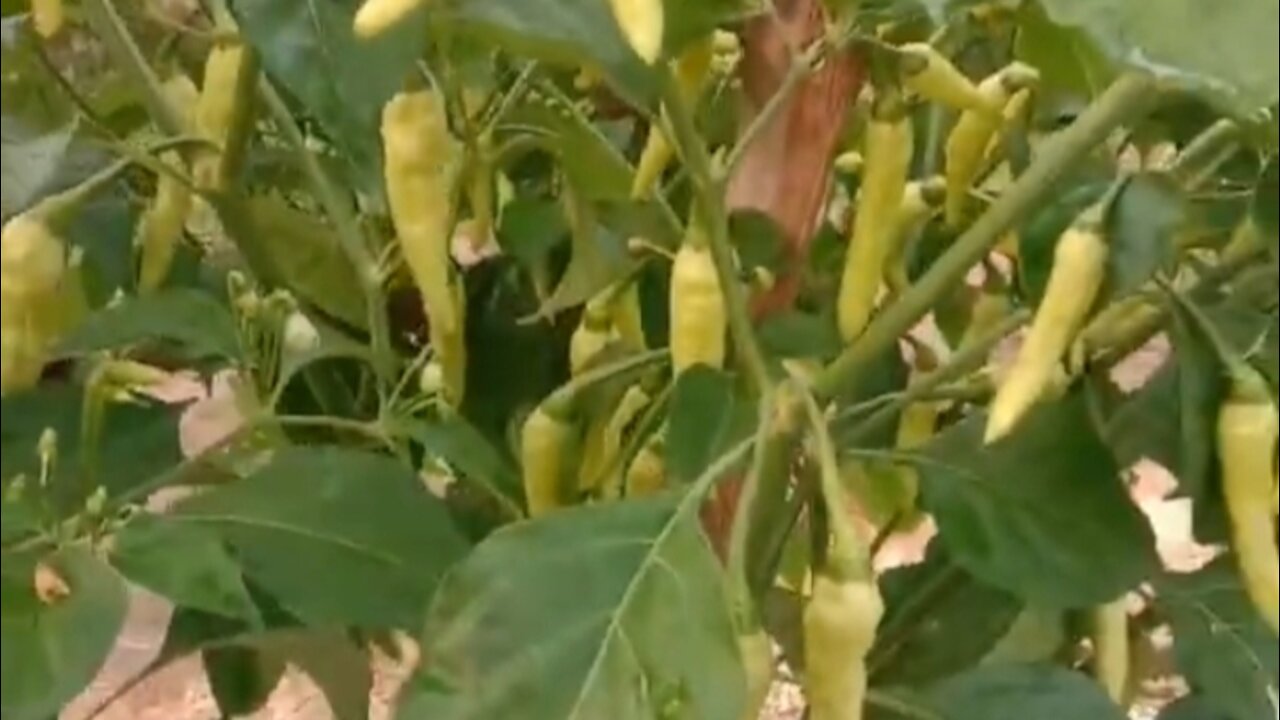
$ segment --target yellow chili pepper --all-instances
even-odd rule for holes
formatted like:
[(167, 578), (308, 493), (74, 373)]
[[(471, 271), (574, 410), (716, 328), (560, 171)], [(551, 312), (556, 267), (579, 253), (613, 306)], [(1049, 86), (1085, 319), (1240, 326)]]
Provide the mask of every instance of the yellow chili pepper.
[(574, 426), (565, 419), (557, 416), (550, 410), (539, 407), (525, 420), (521, 435), (521, 453), (523, 480), (528, 510), (531, 517), (538, 518), (565, 505), (565, 476), (568, 451), (574, 432)]
[(673, 371), (677, 375), (692, 366), (702, 364), (715, 368), (723, 367), (726, 351), (727, 312), (716, 268), (699, 219), (693, 218), (690, 223), (689, 235), (678, 252), (673, 264), (670, 292), (670, 343)]
[(1127, 696), (1131, 663), (1128, 608), (1127, 600), (1122, 598), (1117, 601), (1095, 608), (1093, 612), (1093, 630), (1092, 634), (1094, 655), (1093, 664), (1093, 674), (1116, 705), (1127, 706)]
[(657, 61), (661, 54), (665, 29), (665, 10), (663, 0), (610, 0), (611, 8), (616, 22), (624, 37), (636, 54), (647, 64), (652, 64)]
[(852, 235), (846, 256), (837, 305), (838, 326), (842, 337), (849, 343), (860, 335), (872, 317), (899, 218), (899, 211), (906, 188), (913, 147), (911, 122), (898, 95), (890, 93), (877, 98), (865, 140), (865, 168)]
[(904, 87), (925, 98), (958, 110), (992, 114), (999, 114), (1002, 103), (996, 103), (956, 68), (953, 63), (932, 46), (926, 43), (910, 43), (898, 47)]
[(452, 283), (453, 304), (454, 312), (458, 324), (449, 330), (431, 321), (429, 331), (434, 354), (434, 360), (440, 367), (442, 378), (442, 394), (446, 403), (454, 407), (460, 407), (465, 397), (468, 359), (465, 328), (465, 315), (466, 311), (465, 290), (459, 277)]
[[(985, 111), (968, 110), (963, 113), (948, 137), (945, 149), (947, 188), (945, 215), (947, 224), (952, 227), (959, 227), (963, 220), (969, 191), (981, 171), (989, 144), (1000, 130), (1004, 121), (1002, 114)], [(1013, 94), (1038, 82), (1038, 71), (1020, 63), (1014, 63), (983, 80), (978, 87), (979, 92), (994, 106), (1003, 108)]]
[(611, 299), (606, 292), (588, 302), (582, 314), (579, 324), (570, 338), (569, 354), (571, 375), (576, 376), (588, 369), (591, 363), (614, 339), (614, 332), (609, 313), (608, 305)]
[(890, 240), (889, 251), (885, 261), (885, 283), (894, 294), (904, 292), (909, 285), (906, 248), (910, 238), (921, 230), (941, 208), (945, 197), (945, 181), (941, 176), (909, 182), (904, 192)]
[(0, 396), (31, 388), (39, 381), (46, 363), (48, 348), (59, 336), (64, 326), (63, 309), (59, 295), (64, 285), (67, 261), (66, 245), (51, 227), (39, 207), (15, 216), (5, 223), (0, 234), (0, 339), (3, 345), (0, 369)]
[(986, 443), (993, 443), (1010, 433), (1053, 383), (1055, 373), (1089, 314), (1106, 279), (1109, 253), (1107, 242), (1098, 229), (1087, 223), (1078, 222), (1062, 235), (1057, 244), (1053, 266), (1044, 295), (1023, 345), (1006, 379), (1002, 382), (992, 403), (986, 433)]
[(39, 35), (44, 38), (49, 38), (57, 34), (65, 24), (65, 9), (63, 0), (31, 0), (31, 15), (34, 28)]
[[(188, 217), (193, 206), (192, 189), (176, 178), (162, 172), (157, 178), (155, 197), (139, 222), (137, 243), (139, 250), (138, 291), (145, 294), (159, 288), (167, 278)], [(200, 101), (200, 93), (189, 77), (183, 74), (176, 74), (167, 80), (163, 87), (166, 100), (177, 110), (192, 130), (196, 130), (194, 112)], [(163, 155), (164, 162), (179, 168), (184, 167), (181, 155), (175, 152), (168, 152)]]
[(1217, 425), (1218, 446), (1224, 494), (1231, 525), (1232, 546), (1246, 591), (1262, 617), (1273, 632), (1280, 632), (1280, 559), (1275, 542), (1272, 507), (1274, 492), (1274, 454), (1280, 431), (1280, 417), (1265, 380), (1255, 371), (1242, 363), (1233, 373), (1231, 393), (1221, 410)]
[(251, 110), (257, 74), (256, 62), (251, 51), (239, 39), (219, 42), (210, 52), (205, 65), (202, 91), (195, 109), (195, 126), (199, 135), (216, 146), (217, 150), (198, 153), (193, 162), (193, 178), (198, 189), (211, 192), (220, 192), (226, 189), (234, 165), (237, 161), (236, 134), (243, 126)]
[(656, 433), (642, 448), (633, 460), (626, 475), (626, 497), (631, 498), (639, 498), (651, 496), (660, 492), (666, 487), (666, 475), (663, 451), (664, 446), (662, 437)]
[[(661, 121), (655, 123), (650, 127), (645, 146), (638, 161), (632, 187), (632, 198), (643, 199), (651, 193), (674, 157), (674, 150), (662, 129), (666, 116), (664, 110)], [(705, 39), (694, 43), (675, 61), (675, 72), (681, 95), (686, 103), (695, 103), (702, 92), (714, 57), (714, 36), (709, 36)]]
[(397, 25), (418, 9), (426, 5), (427, 0), (365, 0), (355, 15), (353, 23), (354, 34), (359, 38), (368, 39), (379, 35)]
[(451, 232), (453, 224), (452, 200), (458, 174), (459, 147), (449, 131), (444, 100), (438, 91), (431, 90), (397, 93), (383, 109), (381, 130), (384, 147), (384, 167), (388, 202), (404, 259), (423, 298), (425, 310), (433, 327), (446, 334), (454, 334), (461, 325), (460, 314), (451, 286)]

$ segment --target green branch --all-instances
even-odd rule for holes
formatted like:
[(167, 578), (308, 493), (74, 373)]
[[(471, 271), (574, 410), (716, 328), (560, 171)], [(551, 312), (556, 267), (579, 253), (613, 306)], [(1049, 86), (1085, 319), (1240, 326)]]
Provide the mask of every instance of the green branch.
[(305, 137), (281, 96), (267, 79), (263, 78), (260, 83), (260, 94), (277, 127), (294, 152), (296, 162), (306, 178), (316, 198), (333, 224), (342, 250), (354, 268), (364, 296), (374, 354), (375, 370), (385, 383), (395, 382), (395, 353), (391, 343), (391, 335), (380, 269), (376, 258), (368, 247), (357, 217), (348, 199), (331, 179), (307, 144)]
[[(933, 309), (934, 303), (961, 282), (972, 267), (981, 261), (1008, 231), (1053, 191), (1058, 180), (1081, 162), (1118, 127), (1151, 107), (1158, 96), (1158, 84), (1146, 74), (1124, 75), (1069, 127), (1047, 144), (1043, 152), (1019, 179), (978, 219), (912, 288), (892, 303), (842, 355), (817, 378), (813, 388), (818, 397), (833, 397), (854, 387), (868, 364), (888, 351)], [(796, 408), (790, 408), (791, 416), (778, 424), (791, 430), (771, 436), (761, 454), (759, 486), (760, 494), (750, 529), (750, 573), (756, 592), (770, 579), (777, 552), (773, 546), (786, 538), (776, 530), (794, 520), (784, 501), (790, 478), (791, 454), (799, 435)]]
[(109, 55), (142, 92), (145, 104), (152, 119), (165, 135), (180, 136), (186, 133), (186, 126), (177, 110), (166, 99), (161, 83), (130, 33), (126, 24), (114, 7), (112, 0), (85, 0), (81, 7), (91, 28), (107, 48)]

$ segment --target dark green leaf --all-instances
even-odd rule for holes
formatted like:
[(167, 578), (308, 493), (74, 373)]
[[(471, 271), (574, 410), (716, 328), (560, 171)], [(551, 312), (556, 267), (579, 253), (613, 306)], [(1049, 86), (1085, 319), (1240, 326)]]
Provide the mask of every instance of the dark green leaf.
[(240, 350), (235, 324), (227, 308), (208, 293), (190, 289), (171, 289), (152, 295), (131, 298), (90, 315), (78, 330), (64, 340), (60, 350), (69, 355), (80, 355), (109, 350), (118, 350), (149, 341), (163, 341), (174, 343), (192, 358), (239, 358)]
[(1081, 393), (1074, 393), (1064, 400), (1036, 408), (1011, 437), (988, 447), (982, 444), (985, 415), (979, 414), (947, 430), (930, 445), (920, 466), (924, 507), (938, 519), (941, 539), (958, 564), (980, 579), (1011, 592), (1030, 603), (1049, 608), (1080, 608), (1108, 602), (1137, 586), (1156, 565), (1154, 537), (1148, 521), (1130, 499), (1111, 453), (1097, 436)]
[(602, 200), (597, 203), (597, 210), (601, 224), (621, 237), (632, 238), (642, 238), (660, 247), (675, 248), (679, 244), (683, 231), (668, 210), (663, 208), (658, 201), (634, 201), (629, 200)]
[(1111, 294), (1118, 296), (1126, 295), (1142, 286), (1161, 268), (1167, 265), (1175, 256), (1175, 234), (1186, 218), (1186, 209), (1181, 189), (1168, 176), (1145, 173), (1129, 179), (1114, 200), (1107, 218), (1106, 235), (1110, 247), (1108, 284)]
[(212, 528), (235, 547), (246, 574), (277, 597), (285, 608), (311, 624), (346, 624), (376, 627), (415, 627), (442, 574), (465, 552), (465, 544), (453, 526), (444, 505), (425, 491), (410, 469), (389, 458), (342, 448), (290, 448), (279, 453), (269, 464), (245, 480), (196, 496), (175, 507), (175, 519)]
[(813, 314), (800, 311), (789, 311), (770, 316), (759, 328), (760, 341), (772, 354), (782, 357), (823, 359), (832, 357), (842, 349), (843, 343), (831, 316)]
[(1019, 235), (1020, 248), (1019, 253), (1018, 278), (1023, 295), (1033, 304), (1038, 304), (1043, 293), (1053, 266), (1054, 254), (1059, 238), (1073, 223), (1080, 214), (1100, 199), (1111, 185), (1110, 181), (1075, 184), (1064, 184), (1048, 203), (1024, 224)]
[[(0, 476), (9, 479), (23, 473), (32, 481), (39, 476), (38, 440), (47, 427), (57, 432), (59, 458), (49, 488), (55, 511), (68, 514), (80, 511), (86, 498), (96, 488), (85, 480), (79, 460), (82, 446), (81, 421), (83, 406), (83, 388), (77, 385), (48, 383), (31, 392), (5, 397), (0, 407), (0, 434), (4, 454), (0, 463)], [(112, 404), (107, 407), (98, 453), (94, 483), (103, 486), (113, 496), (130, 490), (170, 468), (182, 458), (178, 434), (179, 407), (140, 402), (127, 404)]]
[(577, 193), (586, 200), (629, 200), (633, 171), (622, 151), (566, 96), (550, 85), (542, 85), (537, 96), (513, 108), (508, 119), (509, 124), (534, 133), (547, 151), (556, 157), (568, 181)]
[(888, 610), (882, 623), (877, 644), (868, 661), (875, 685), (915, 685), (939, 680), (967, 669), (987, 655), (1012, 626), (1022, 609), (1022, 603), (1010, 594), (979, 581), (952, 562), (939, 544), (934, 542), (924, 563), (890, 572), (882, 579), (881, 590)]
[(1164, 709), (1159, 716), (1157, 720), (1234, 720), (1231, 716), (1217, 710), (1206, 700), (1202, 697), (1193, 695), (1182, 699)]
[(382, 197), (381, 149), (377, 140), (382, 106), (400, 87), (426, 45), (425, 14), (422, 10), (374, 41), (362, 42), (354, 37), (352, 20), (361, 0), (234, 0), (233, 6), (240, 19), (240, 26), (261, 56), (264, 69), (292, 93), (315, 116), (351, 164), (352, 176), (365, 194)]
[[(1195, 409), (1202, 404), (1192, 396), (1183, 397), (1182, 393), (1197, 390), (1198, 384), (1193, 379), (1199, 375), (1192, 371), (1188, 380), (1177, 357), (1169, 359), (1148, 383), (1128, 398), (1109, 420), (1106, 434), (1120, 467), (1129, 467), (1145, 458), (1158, 463), (1180, 476), (1183, 457), (1193, 447), (1182, 447), (1182, 433), (1198, 435), (1202, 412)], [(1191, 484), (1188, 490), (1196, 487), (1193, 474), (1186, 477)]]
[(202, 662), (212, 694), (222, 715), (226, 717), (234, 717), (252, 714), (264, 706), (283, 675), (286, 666), (277, 658), (269, 657), (252, 648), (239, 646), (208, 648), (202, 652)]
[(566, 235), (567, 227), (561, 205), (553, 200), (542, 200), (518, 198), (504, 208), (498, 238), (503, 250), (524, 264), (532, 266), (542, 261)]
[(411, 423), (406, 429), (409, 435), (422, 446), (426, 456), (442, 460), (470, 480), (481, 484), (497, 495), (515, 498), (522, 497), (522, 488), (518, 472), (508, 457), (462, 417), (453, 415), (432, 423)]
[(631, 102), (642, 105), (657, 92), (655, 75), (630, 48), (613, 18), (608, 4), (594, 0), (468, 0), (460, 2), (456, 0), (440, 7), (441, 17), (461, 30), (476, 35), (516, 53), (571, 67), (591, 66), (601, 68)]
[(945, 720), (1080, 720), (1126, 720), (1127, 714), (1108, 699), (1097, 683), (1081, 674), (1048, 665), (1009, 665), (980, 668), (946, 681), (929, 689), (924, 696), (926, 706)]
[(537, 316), (545, 318), (582, 304), (618, 280), (626, 276), (633, 264), (624, 240), (594, 222), (581, 233), (572, 233), (572, 253), (569, 264), (552, 294), (538, 309)]
[(1062, 26), (1051, 22), (1040, 5), (1036, 3), (1023, 3), (1018, 16), (1019, 28), (1015, 48), (1018, 59), (1037, 68), (1041, 73), (1044, 86), (1053, 90), (1062, 90), (1087, 98), (1094, 97), (1107, 87), (1115, 75), (1115, 67), (1087, 34), (1075, 28)]
[(324, 694), (335, 720), (367, 720), (373, 683), (371, 664), (368, 655), (342, 631), (312, 629), (276, 630), (257, 638), (252, 645), (264, 656), (297, 666), (311, 678)]
[(163, 596), (177, 605), (199, 609), (255, 623), (260, 621), (257, 610), (244, 584), (240, 569), (216, 534), (200, 526), (177, 522), (162, 516), (143, 515), (133, 519), (116, 535), (111, 561), (118, 571), (132, 582)]
[(1199, 572), (1191, 575), (1166, 575), (1158, 586), (1158, 609), (1172, 626), (1175, 645), (1174, 654), (1179, 668), (1207, 704), (1234, 720), (1253, 720), (1275, 716), (1280, 658), (1280, 648), (1275, 633), (1265, 625), (1242, 587), (1231, 556), (1225, 556)]
[(69, 586), (70, 595), (50, 605), (29, 604), (24, 612), (10, 612), (7, 596), (5, 612), (0, 620), (0, 675), (3, 679), (3, 715), (6, 720), (45, 720), (59, 712), (64, 704), (81, 692), (96, 675), (114, 645), (124, 622), (128, 602), (125, 585), (115, 573), (85, 548), (77, 546), (62, 551), (47, 562)]
[[(651, 500), (579, 508), (498, 531), (447, 578), (428, 617), (423, 636), (424, 665), (400, 706), (399, 720), (545, 720), (549, 718), (696, 718), (700, 720), (739, 720), (743, 681), (720, 567), (701, 532), (696, 513), (697, 498), (669, 495)], [(479, 681), (475, 668), (483, 668), (488, 678), (502, 678), (501, 682)]]
[(1271, 238), (1273, 246), (1280, 233), (1280, 157), (1273, 156), (1267, 163), (1258, 181), (1254, 194), (1251, 211), (1253, 219), (1265, 237)]
[(1015, 620), (1008, 631), (981, 661), (983, 665), (1004, 664), (1021, 664), (1051, 662), (1059, 656), (1065, 646), (1074, 640), (1069, 633), (1068, 612), (1028, 607)]
[(257, 240), (265, 250), (285, 283), (301, 300), (311, 304), (333, 317), (357, 328), (364, 328), (367, 324), (365, 300), (355, 270), (347, 256), (341, 251), (335, 230), (314, 216), (289, 205), (282, 199), (275, 195), (254, 197), (248, 206)]
[(773, 271), (785, 260), (786, 242), (781, 230), (775, 222), (765, 213), (755, 210), (734, 212), (730, 218), (730, 230), (735, 246), (738, 250), (741, 267), (748, 269), (759, 267)]
[[(575, 68), (586, 66), (601, 69), (620, 93), (633, 104), (644, 105), (657, 93), (658, 83), (656, 75), (631, 49), (614, 19), (608, 3), (589, 0), (456, 0), (440, 7), (440, 17), (465, 32), (471, 33), (516, 53)], [(664, 44), (667, 56), (673, 56), (687, 44), (723, 22), (741, 17), (753, 9), (743, 0), (706, 0), (696, 3), (666, 0), (666, 30)]]
[(1055, 23), (1084, 30), (1115, 61), (1160, 72), (1218, 99), (1230, 101), (1237, 108), (1247, 113), (1274, 103), (1280, 94), (1280, 7), (1269, 0), (1223, 0), (1210, 6), (1196, 0), (1168, 0), (1158, 4), (1109, 0), (1039, 0)]
[(726, 374), (705, 366), (696, 366), (681, 374), (675, 384), (669, 411), (669, 428), (665, 445), (667, 470), (679, 482), (693, 482), (723, 450), (731, 432), (735, 411), (735, 399), (732, 380)]

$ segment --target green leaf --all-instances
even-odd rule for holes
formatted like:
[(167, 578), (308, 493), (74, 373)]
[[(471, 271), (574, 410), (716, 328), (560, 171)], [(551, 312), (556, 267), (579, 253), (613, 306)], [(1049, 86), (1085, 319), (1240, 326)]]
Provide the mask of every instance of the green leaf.
[(229, 717), (254, 713), (267, 699), (287, 666), (295, 666), (305, 672), (324, 694), (335, 720), (368, 720), (373, 671), (366, 653), (339, 629), (285, 628), (247, 637), (238, 645), (205, 649), (202, 654), (211, 685), (223, 713)]
[[(422, 638), (425, 662), (399, 709), (399, 720), (545, 720), (549, 718), (578, 718), (739, 720), (743, 680), (720, 566), (700, 530), (696, 512), (697, 494), (579, 508), (497, 531), (448, 577), (431, 609)], [(482, 667), (487, 681), (474, 673)]]
[(1061, 401), (1037, 407), (1010, 438), (987, 447), (982, 442), (985, 414), (977, 414), (941, 434), (927, 449), (920, 467), (924, 507), (937, 518), (942, 541), (958, 563), (976, 577), (1044, 608), (1082, 608), (1107, 602), (1138, 586), (1156, 565), (1155, 544), (1150, 524), (1130, 499), (1113, 458), (1094, 429), (1082, 393), (1074, 393)]
[(335, 720), (367, 720), (369, 716), (370, 695), (373, 687), (372, 669), (368, 655), (342, 631), (308, 628), (273, 631), (255, 640), (254, 645), (264, 656), (297, 666), (311, 678), (324, 694)]
[(366, 328), (367, 322), (365, 299), (354, 268), (341, 249), (335, 230), (314, 215), (291, 206), (277, 195), (253, 197), (249, 202), (254, 231), (286, 285), (303, 301), (311, 304), (332, 317), (356, 328)]
[(211, 528), (233, 545), (247, 575), (278, 598), (283, 606), (311, 625), (344, 624), (378, 627), (415, 627), (442, 574), (465, 552), (465, 543), (453, 526), (445, 507), (427, 492), (408, 468), (384, 456), (331, 447), (282, 450), (269, 464), (245, 480), (209, 491), (178, 504), (173, 518)]
[(1052, 662), (1067, 644), (1075, 639), (1069, 635), (1068, 615), (1062, 611), (1029, 607), (1024, 609), (1001, 639), (981, 661), (982, 665), (998, 665)]
[(67, 355), (84, 355), (104, 351), (121, 350), (144, 342), (162, 341), (174, 344), (188, 357), (236, 359), (240, 356), (239, 342), (234, 321), (227, 308), (208, 293), (191, 289), (170, 289), (151, 295), (130, 298), (91, 314), (61, 345), (61, 352)]
[(442, 460), (469, 480), (479, 483), (496, 495), (517, 499), (524, 496), (519, 473), (507, 456), (464, 418), (457, 415), (451, 415), (434, 422), (411, 422), (406, 425), (406, 433), (423, 446), (424, 456)]
[(844, 347), (831, 314), (820, 315), (796, 310), (790, 310), (770, 316), (764, 321), (759, 330), (760, 341), (771, 354), (786, 358), (818, 358), (823, 359), (833, 357)]
[(533, 266), (544, 260), (548, 255), (565, 236), (567, 228), (561, 204), (553, 200), (518, 198), (504, 208), (498, 233), (498, 239), (504, 251), (526, 266)]
[(1280, 236), (1280, 157), (1272, 156), (1262, 172), (1255, 187), (1251, 210), (1252, 218), (1265, 237), (1271, 238), (1273, 247), (1277, 242), (1276, 238)]
[(1049, 665), (1010, 665), (980, 668), (932, 687), (924, 695), (925, 705), (946, 720), (1082, 720), (1126, 720), (1127, 714), (1108, 699), (1097, 683), (1081, 674)]
[(1198, 573), (1190, 575), (1166, 575), (1158, 585), (1157, 609), (1173, 628), (1175, 660), (1194, 690), (1201, 694), (1206, 704), (1220, 711), (1232, 720), (1253, 720), (1275, 716), (1280, 660), (1280, 648), (1275, 633), (1266, 626), (1242, 587), (1231, 556), (1224, 556)]
[(539, 308), (535, 317), (548, 318), (568, 309), (582, 304), (618, 280), (626, 276), (635, 263), (627, 251), (625, 241), (596, 223), (593, 213), (589, 213), (581, 230), (571, 233), (572, 244), (570, 261), (551, 296)]
[(786, 261), (786, 241), (781, 230), (771, 217), (761, 211), (753, 210), (735, 211), (730, 217), (730, 233), (739, 255), (740, 267), (747, 270), (758, 267), (773, 271)]
[[(39, 438), (47, 427), (57, 432), (59, 459), (48, 487), (55, 512), (65, 515), (81, 511), (84, 501), (96, 488), (87, 483), (81, 472), (81, 418), (83, 407), (83, 389), (80, 385), (50, 383), (24, 394), (5, 397), (0, 407), (0, 437), (4, 454), (0, 462), (0, 477), (8, 479), (24, 473), (30, 481), (39, 477), (40, 464), (37, 449)], [(181, 407), (141, 402), (108, 405), (99, 446), (95, 483), (101, 485), (113, 496), (131, 490), (170, 468), (182, 459), (178, 435), (178, 419)]]
[(924, 563), (890, 572), (881, 581), (881, 590), (888, 610), (880, 628), (877, 645), (867, 661), (874, 685), (918, 685), (950, 676), (970, 668), (990, 652), (1013, 625), (1023, 606), (1017, 598), (978, 580), (957, 566), (936, 542), (930, 549)]
[(629, 200), (633, 170), (623, 153), (573, 101), (550, 84), (540, 84), (528, 100), (513, 108), (507, 121), (512, 126), (533, 134), (545, 150), (555, 156), (568, 181), (580, 197), (590, 201)]
[(142, 515), (132, 519), (116, 536), (111, 558), (112, 565), (130, 581), (162, 596), (179, 606), (195, 608), (255, 623), (261, 623), (257, 609), (244, 584), (240, 569), (216, 534), (200, 526), (178, 522), (162, 516)]
[(1166, 0), (1158, 4), (1117, 0), (1040, 0), (1052, 22), (1083, 30), (1115, 61), (1154, 71), (1218, 99), (1228, 101), (1245, 113), (1274, 103), (1280, 95), (1280, 6), (1270, 0), (1222, 0), (1209, 6), (1198, 0)]
[(1023, 3), (1018, 14), (1018, 31), (1015, 43), (1015, 54), (1018, 59), (1037, 68), (1041, 73), (1043, 85), (1051, 91), (1062, 90), (1087, 98), (1094, 98), (1107, 87), (1116, 74), (1115, 67), (1087, 34), (1076, 28), (1059, 25), (1050, 21), (1042, 7), (1036, 3)]
[(29, 207), (59, 183), (65, 170), (64, 164), (74, 140), (78, 124), (74, 121), (45, 132), (38, 131), (16, 117), (4, 113), (0, 118), (0, 146), (4, 149), (0, 164), (0, 215), (7, 218)]
[(1126, 295), (1140, 288), (1160, 269), (1176, 259), (1175, 234), (1187, 217), (1182, 190), (1167, 176), (1144, 172), (1129, 179), (1113, 201), (1106, 222), (1106, 235), (1110, 248), (1108, 282), (1110, 294), (1114, 296)]
[(421, 10), (374, 41), (362, 42), (353, 35), (353, 18), (361, 0), (233, 0), (241, 28), (260, 55), (264, 69), (293, 94), (320, 123), (348, 161), (353, 179), (364, 194), (377, 198), (382, 196), (382, 157), (378, 140), (382, 105), (399, 89), (426, 46), (425, 12)]
[(1019, 253), (1018, 276), (1021, 291), (1032, 304), (1038, 305), (1043, 294), (1053, 266), (1054, 254), (1059, 238), (1075, 221), (1079, 214), (1099, 200), (1111, 185), (1109, 181), (1061, 183), (1059, 190), (1047, 204), (1025, 222), (1019, 234)]
[(621, 92), (633, 103), (643, 105), (657, 93), (657, 81), (653, 72), (630, 48), (613, 18), (608, 3), (597, 0), (456, 0), (439, 6), (440, 16), (458, 30), (475, 35), (515, 53), (570, 67), (590, 66), (602, 69)]
[[(632, 104), (643, 106), (657, 94), (658, 80), (655, 72), (632, 51), (615, 21), (608, 3), (595, 0), (455, 0), (439, 5), (440, 18), (459, 30), (479, 37), (513, 52), (567, 67), (592, 67), (603, 71), (617, 91)], [(691, 41), (703, 36), (721, 23), (743, 17), (753, 9), (744, 0), (703, 0), (694, 4), (678, 0), (665, 0), (666, 16), (664, 46), (667, 57), (672, 57)]]
[(1158, 720), (1233, 720), (1232, 717), (1215, 709), (1207, 700), (1200, 696), (1193, 695), (1184, 698), (1165, 708), (1158, 717)]
[(3, 698), (0, 702), (5, 720), (46, 720), (60, 711), (64, 704), (80, 693), (94, 678), (113, 647), (124, 622), (128, 601), (125, 585), (115, 573), (83, 546), (66, 548), (47, 562), (70, 587), (70, 595), (50, 605), (30, 603), (20, 612), (11, 612), (9, 598), (0, 625), (0, 675), (3, 679)]
[(268, 657), (252, 648), (240, 646), (208, 648), (201, 653), (202, 662), (211, 692), (222, 715), (229, 718), (248, 715), (256, 712), (264, 706), (284, 674), (285, 666), (278, 658)]
[(693, 482), (725, 449), (732, 431), (736, 405), (732, 379), (724, 373), (705, 366), (697, 366), (680, 374), (675, 384), (669, 409), (669, 428), (665, 445), (667, 470), (679, 482)]

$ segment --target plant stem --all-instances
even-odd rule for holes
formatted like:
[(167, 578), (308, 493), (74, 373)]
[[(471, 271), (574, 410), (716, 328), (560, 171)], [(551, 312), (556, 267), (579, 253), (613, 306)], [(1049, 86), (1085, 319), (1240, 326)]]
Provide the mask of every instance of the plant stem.
[[(845, 352), (817, 378), (812, 389), (819, 398), (835, 396), (854, 388), (867, 365), (889, 350), (931, 310), (937, 299), (949, 292), (998, 243), (1001, 237), (1053, 190), (1057, 180), (1088, 156), (1114, 129), (1151, 107), (1158, 96), (1158, 85), (1149, 75), (1135, 73), (1122, 76), (1070, 127), (1047, 144), (1041, 156), (1011, 186), (910, 289), (889, 306)], [(792, 525), (801, 508), (787, 508), (784, 501), (789, 484), (791, 452), (798, 440), (799, 426), (794, 413), (788, 421), (779, 424), (791, 430), (769, 438), (764, 451), (771, 460), (761, 463), (760, 495), (752, 525), (750, 573), (755, 582), (767, 585), (776, 553), (761, 544), (781, 542), (777, 527)]]
[(764, 454), (769, 444), (772, 421), (775, 415), (776, 390), (768, 390), (760, 401), (760, 419), (758, 425), (752, 465), (743, 482), (731, 527), (727, 562), (733, 611), (737, 629), (740, 634), (748, 634), (760, 628), (761, 618), (755, 600), (756, 596), (750, 570), (750, 551), (751, 529), (755, 513), (749, 510), (758, 504), (760, 478), (764, 475), (763, 468), (770, 459)]
[(260, 95), (279, 130), (294, 151), (295, 159), (308, 181), (314, 194), (335, 227), (342, 250), (354, 267), (365, 299), (376, 372), (384, 385), (395, 383), (396, 356), (392, 346), (389, 322), (378, 263), (367, 245), (356, 215), (349, 203), (307, 146), (303, 133), (279, 94), (267, 79), (263, 78), (260, 83)]
[(1179, 154), (1169, 169), (1169, 174), (1189, 192), (1193, 191), (1203, 184), (1206, 179), (1211, 176), (1214, 170), (1239, 149), (1242, 130), (1237, 123), (1229, 119), (1221, 119), (1192, 139)]
[(1047, 142), (1041, 154), (1027, 169), (917, 282), (872, 322), (863, 335), (817, 378), (814, 390), (821, 396), (835, 396), (854, 387), (867, 364), (891, 348), (898, 340), (930, 312), (937, 300), (952, 289), (996, 245), (1006, 232), (1036, 207), (1054, 188), (1058, 180), (1075, 167), (1116, 128), (1149, 109), (1158, 97), (1159, 84), (1148, 74), (1132, 73), (1121, 77), (1067, 129)]
[(911, 404), (925, 399), (948, 383), (953, 382), (978, 369), (985, 363), (994, 347), (1027, 322), (1031, 312), (1024, 310), (1013, 314), (950, 358), (948, 362), (936, 370), (920, 377), (901, 394), (858, 423), (846, 434), (842, 435), (843, 445), (855, 445), (891, 422), (901, 410)]
[(758, 395), (762, 395), (772, 382), (764, 356), (753, 330), (745, 293), (737, 275), (733, 249), (731, 244), (722, 183), (717, 180), (708, 151), (696, 127), (692, 113), (681, 92), (673, 73), (664, 72), (663, 101), (672, 125), (676, 145), (691, 175), (707, 227), (710, 248), (726, 303), (730, 333), (738, 356)]
[(142, 92), (150, 116), (165, 135), (180, 136), (186, 132), (186, 126), (178, 112), (166, 99), (159, 79), (149, 65), (146, 58), (132, 37), (123, 19), (116, 10), (112, 0), (85, 0), (82, 9), (90, 26), (107, 48), (108, 52), (119, 66), (131, 77)]

